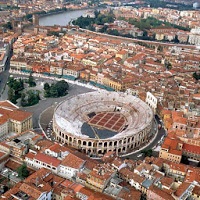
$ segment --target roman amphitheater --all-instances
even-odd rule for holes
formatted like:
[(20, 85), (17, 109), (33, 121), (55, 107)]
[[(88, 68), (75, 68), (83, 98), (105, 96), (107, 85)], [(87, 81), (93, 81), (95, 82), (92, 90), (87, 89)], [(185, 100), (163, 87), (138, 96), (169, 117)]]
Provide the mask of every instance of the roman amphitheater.
[(56, 136), (56, 140), (63, 144), (67, 144), (88, 154), (94, 157), (100, 157), (109, 151), (114, 151), (119, 155), (124, 155), (140, 148), (140, 146), (149, 141), (150, 137), (152, 137), (152, 128), (154, 116), (152, 110), (148, 105), (138, 98), (124, 93), (101, 91), (96, 91), (94, 92), (86, 93), (69, 98), (56, 107), (53, 118), (53, 130)]

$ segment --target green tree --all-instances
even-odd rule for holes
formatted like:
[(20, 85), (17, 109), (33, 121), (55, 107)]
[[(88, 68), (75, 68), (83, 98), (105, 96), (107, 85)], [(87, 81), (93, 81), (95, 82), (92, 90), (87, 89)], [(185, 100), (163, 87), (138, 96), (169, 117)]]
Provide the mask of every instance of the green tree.
[(149, 150), (142, 150), (141, 153), (143, 153), (145, 157), (151, 157), (153, 152), (152, 149), (147, 149)]
[(32, 77), (32, 73), (30, 73), (28, 80), (29, 87), (33, 87), (37, 85), (36, 84), (33, 76)]
[(193, 78), (197, 80), (199, 80), (200, 78), (200, 73), (194, 72), (193, 74)]
[(53, 97), (58, 97), (58, 92), (56, 87), (55, 84), (52, 84), (50, 90), (50, 96)]
[(49, 31), (47, 35), (50, 36), (54, 36), (59, 37), (59, 35), (60, 37), (59, 32), (54, 31), (50, 31), (50, 33)]
[(49, 88), (49, 90), (45, 90), (44, 95), (44, 97), (49, 98), (47, 97), (51, 97), (50, 90)]
[(45, 83), (44, 86), (44, 90), (49, 90), (50, 89), (50, 85), (47, 83)]
[(29, 176), (29, 171), (28, 171), (26, 163), (24, 163), (19, 167), (18, 166), (17, 171), (19, 178), (23, 179)]
[(94, 13), (96, 19), (100, 13), (100, 11), (96, 10), (95, 9)]
[(109, 26), (105, 25), (99, 30), (99, 32), (104, 33), (107, 31), (108, 27)]
[(120, 35), (118, 31), (119, 30), (113, 29), (109, 29), (107, 32), (107, 33), (112, 35), (119, 36)]
[(31, 106), (37, 104), (39, 101), (40, 100), (38, 91), (34, 90), (29, 90), (28, 93), (28, 106)]
[(14, 79), (13, 77), (11, 78), (9, 78), (8, 81), (8, 86), (13, 89), (14, 89), (15, 92), (18, 92), (24, 89), (24, 83), (22, 79), (16, 80), (18, 79)]
[(164, 63), (166, 69), (169, 70), (173, 69), (172, 68), (172, 66), (170, 62), (169, 61), (165, 61), (165, 65)]
[(9, 89), (8, 94), (8, 98), (12, 103), (16, 104), (17, 102), (16, 100), (21, 97), (21, 92), (24, 88), (24, 83), (22, 79), (15, 79), (12, 77), (8, 79), (8, 83)]
[(58, 97), (66, 95), (68, 92), (69, 86), (67, 82), (63, 80), (62, 81), (58, 81), (58, 82), (54, 84), (54, 82), (50, 87), (48, 83), (45, 83), (44, 86), (45, 93), (44, 96), (47, 97)]
[(88, 28), (90, 31), (95, 31), (95, 27), (93, 25), (89, 25)]
[(13, 28), (11, 22), (7, 22), (7, 23), (3, 25), (4, 28), (12, 30)]
[(23, 107), (27, 105), (27, 102), (25, 98), (26, 97), (25, 93), (22, 93), (21, 96), (21, 106)]
[(13, 103), (15, 104), (16, 102), (14, 91), (12, 88), (9, 88), (8, 91), (8, 100), (9, 100)]
[(58, 81), (55, 85), (58, 95), (58, 96), (62, 96), (66, 95), (69, 88), (69, 86), (67, 82), (63, 80), (62, 81)]
[(27, 93), (22, 93), (21, 98), (21, 106), (25, 107), (27, 106), (31, 106), (37, 104), (39, 101), (40, 100), (39, 91), (35, 90), (31, 90), (27, 91)]

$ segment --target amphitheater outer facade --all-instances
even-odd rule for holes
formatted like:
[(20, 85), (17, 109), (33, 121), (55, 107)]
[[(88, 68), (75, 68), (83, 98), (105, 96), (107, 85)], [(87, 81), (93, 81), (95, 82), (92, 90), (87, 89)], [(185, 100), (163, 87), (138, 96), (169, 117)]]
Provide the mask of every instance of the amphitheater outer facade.
[[(152, 128), (154, 116), (152, 111), (150, 107), (144, 102), (138, 98), (124, 93), (100, 91), (93, 92), (82, 94), (69, 98), (57, 106), (54, 113), (53, 120), (53, 130), (56, 136), (56, 140), (61, 143), (66, 144), (80, 150), (85, 153), (90, 155), (94, 157), (99, 157), (103, 156), (106, 152), (111, 151), (115, 151), (119, 155), (123, 155), (134, 151), (135, 150), (140, 148), (140, 146), (149, 141), (152, 135)], [(111, 137), (108, 137), (104, 139), (100, 138), (92, 138), (87, 135), (82, 133), (81, 130), (83, 123), (88, 122), (89, 118), (89, 114), (93, 112), (97, 113), (101, 113), (110, 112), (119, 113), (124, 116), (125, 120), (125, 128)]]

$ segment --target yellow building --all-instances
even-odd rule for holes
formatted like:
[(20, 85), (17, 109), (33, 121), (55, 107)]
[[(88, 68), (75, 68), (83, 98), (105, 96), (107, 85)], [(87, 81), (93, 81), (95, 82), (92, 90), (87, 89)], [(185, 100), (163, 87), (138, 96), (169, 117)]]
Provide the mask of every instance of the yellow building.
[(10, 67), (12, 70), (16, 70), (20, 71), (27, 68), (27, 61), (26, 63), (25, 59), (22, 58), (18, 59), (12, 58), (10, 62)]
[(128, 57), (128, 51), (124, 50), (122, 50), (116, 53), (116, 57), (118, 57), (122, 59), (123, 60), (127, 59)]
[[(11, 102), (6, 100), (7, 101), (1, 101), (0, 104), (0, 130), (5, 130), (0, 133), (0, 137), (10, 132), (22, 133), (23, 132), (27, 130), (32, 129), (32, 113), (20, 110), (19, 109), (16, 105), (12, 104)], [(6, 128), (5, 126), (6, 124)]]
[(183, 182), (184, 178), (185, 179), (188, 167), (188, 166), (184, 164), (173, 163), (169, 162), (171, 163), (163, 163), (163, 165), (165, 172), (166, 176), (169, 176), (175, 179), (175, 180)]
[(164, 141), (163, 146), (162, 144), (161, 149), (159, 153), (159, 157), (170, 161), (176, 163), (180, 163), (182, 156), (182, 152), (183, 142), (176, 138), (171, 138), (167, 137)]
[(165, 36), (163, 33), (156, 33), (155, 38), (157, 40), (164, 40)]
[(102, 166), (98, 166), (91, 171), (88, 175), (86, 182), (86, 186), (94, 190), (101, 192), (103, 191), (115, 173), (115, 171), (108, 166), (100, 165)]
[(196, 200), (200, 200), (200, 187), (199, 186), (195, 186), (192, 192), (192, 197)]
[(121, 91), (122, 90), (122, 86), (121, 81), (118, 80), (107, 75), (108, 76), (104, 77), (103, 84), (106, 86), (108, 86), (112, 88), (116, 91)]

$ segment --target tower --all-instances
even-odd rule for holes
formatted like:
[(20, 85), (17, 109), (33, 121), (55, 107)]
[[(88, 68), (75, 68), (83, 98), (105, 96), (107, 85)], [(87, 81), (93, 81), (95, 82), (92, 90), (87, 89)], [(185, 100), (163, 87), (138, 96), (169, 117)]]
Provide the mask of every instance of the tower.
[(33, 25), (38, 26), (39, 24), (39, 16), (37, 14), (33, 14)]

